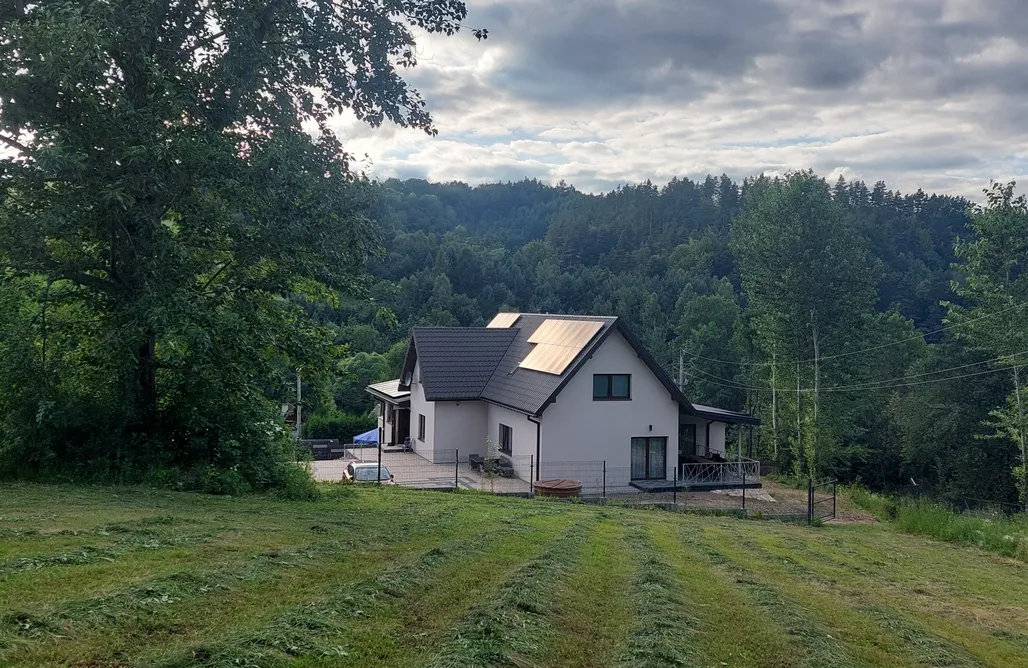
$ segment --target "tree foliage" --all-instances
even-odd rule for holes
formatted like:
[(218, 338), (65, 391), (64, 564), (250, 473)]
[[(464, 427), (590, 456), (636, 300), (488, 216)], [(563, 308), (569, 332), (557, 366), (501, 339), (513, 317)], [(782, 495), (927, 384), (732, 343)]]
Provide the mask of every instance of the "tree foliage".
[(7, 417), (3, 440), (5, 461), (27, 473), (57, 468), (131, 479), (150, 469), (208, 464), (225, 469), (240, 467), (251, 484), (263, 486), (287, 444), (278, 435), (276, 393), (264, 390), (288, 382), (283, 373), (302, 366), (314, 375), (332, 366), (330, 332), (313, 324), (291, 294), (314, 301), (364, 293), (365, 259), (379, 247), (377, 233), (365, 215), (371, 200), (370, 185), (349, 170), (347, 155), (326, 121), (344, 108), (374, 126), (387, 121), (435, 133), (424, 103), (399, 72), (415, 64), (414, 30), (454, 34), (465, 16), (464, 3), (411, 0), (399, 3), (274, 0), (258, 3), (217, 0), (92, 0), (74, 3), (44, 0), (10, 6), (0, 18), (0, 137), (15, 153), (0, 161), (5, 194), (0, 205), (0, 263), (6, 290), (47, 291), (21, 310), (47, 308), (51, 317), (28, 316), (16, 341), (47, 339), (49, 354), (33, 358), (37, 381), (3, 390), (21, 416), (35, 412), (35, 420)]

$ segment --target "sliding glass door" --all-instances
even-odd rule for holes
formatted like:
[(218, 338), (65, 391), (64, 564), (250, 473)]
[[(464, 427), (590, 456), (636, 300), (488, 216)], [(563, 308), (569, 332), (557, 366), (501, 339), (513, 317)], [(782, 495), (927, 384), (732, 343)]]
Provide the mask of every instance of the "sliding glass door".
[(631, 478), (635, 480), (644, 479), (666, 479), (666, 473), (667, 437), (637, 437), (631, 439)]

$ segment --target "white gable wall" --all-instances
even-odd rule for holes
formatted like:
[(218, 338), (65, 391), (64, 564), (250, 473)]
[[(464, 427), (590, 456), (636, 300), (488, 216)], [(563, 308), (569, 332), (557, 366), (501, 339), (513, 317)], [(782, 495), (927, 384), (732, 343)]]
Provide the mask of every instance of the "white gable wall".
[(434, 402), (435, 418), (434, 445), (437, 459), (441, 461), (452, 461), (454, 449), (461, 461), (466, 462), (469, 454), (485, 455), (486, 451), (485, 444), (488, 408), (486, 404), (480, 401), (464, 401), (462, 402)]
[[(665, 388), (619, 332), (614, 331), (557, 396), (556, 401), (544, 410), (542, 415), (541, 476), (547, 477), (546, 462), (596, 462), (605, 460), (609, 471), (614, 468), (626, 471), (630, 468), (631, 437), (667, 437), (667, 476), (672, 476), (677, 463), (679, 407)], [(631, 401), (593, 401), (593, 374), (616, 374), (631, 373)]]
[[(425, 401), (424, 389), (421, 380), (420, 363), (416, 363), (410, 388), (411, 394), (410, 432), (414, 451), (429, 460), (434, 461), (436, 415), (435, 411), (436, 407), (434, 402)], [(418, 439), (419, 415), (425, 415), (426, 428), (424, 440)]]

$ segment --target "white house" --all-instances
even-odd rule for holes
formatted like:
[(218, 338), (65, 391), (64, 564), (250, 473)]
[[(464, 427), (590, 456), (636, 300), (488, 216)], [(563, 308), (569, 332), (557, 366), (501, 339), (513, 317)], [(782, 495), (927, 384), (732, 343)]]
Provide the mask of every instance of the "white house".
[(386, 445), (402, 443), (409, 435), (414, 452), (432, 461), (452, 461), (455, 450), (463, 461), (468, 455), (487, 455), (487, 440), (492, 442), (521, 478), (553, 477), (573, 468), (573, 464), (604, 462), (612, 470), (621, 470), (634, 481), (662, 481), (672, 479), (682, 463), (713, 461), (725, 456), (725, 425), (757, 425), (760, 421), (751, 415), (692, 404), (617, 317), (501, 313), (485, 328), (414, 327), (400, 379), (379, 383), (366, 388), (379, 402), (380, 442)]

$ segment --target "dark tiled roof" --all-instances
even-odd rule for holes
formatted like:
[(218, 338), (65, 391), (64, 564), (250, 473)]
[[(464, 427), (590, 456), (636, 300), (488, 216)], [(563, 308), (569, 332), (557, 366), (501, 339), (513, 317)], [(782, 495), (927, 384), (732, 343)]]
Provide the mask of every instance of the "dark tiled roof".
[[(544, 406), (552, 395), (572, 376), (582, 360), (588, 357), (609, 332), (616, 322), (616, 317), (540, 314), (522, 314), (516, 323), (517, 335), (497, 367), (481, 398), (530, 414), (537, 414)], [(596, 321), (602, 322), (603, 326), (584, 348), (577, 358), (558, 376), (517, 366), (535, 346), (527, 341), (531, 334), (547, 319), (558, 319)]]
[(414, 328), (412, 339), (421, 370), (421, 377), (427, 401), (453, 401), (479, 399), (494, 372), (518, 333), (517, 329), (429, 327)]
[[(616, 317), (544, 314), (521, 314), (513, 328), (414, 328), (402, 375), (404, 382), (408, 382), (416, 361), (420, 361), (426, 398), (431, 401), (450, 401), (480, 399), (498, 404), (532, 415), (537, 415), (543, 410), (612, 331), (617, 328), (669, 392), (690, 413), (692, 406), (632, 334), (622, 326)], [(527, 340), (543, 322), (550, 319), (601, 321), (602, 327), (560, 375), (520, 368), (519, 364), (534, 347)]]

